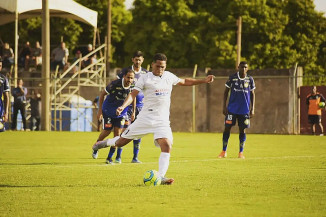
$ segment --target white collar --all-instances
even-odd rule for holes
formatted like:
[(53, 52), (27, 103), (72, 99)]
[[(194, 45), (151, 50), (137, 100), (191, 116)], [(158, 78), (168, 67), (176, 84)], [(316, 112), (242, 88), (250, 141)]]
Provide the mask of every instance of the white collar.
[(242, 79), (239, 75), (239, 71), (238, 70), (237, 75), (240, 80), (246, 80), (244, 79), (248, 76), (246, 76), (243, 78)]
[(140, 71), (135, 71), (133, 65), (132, 66), (132, 70), (136, 73), (134, 74), (139, 74), (142, 70), (141, 66), (139, 70)]
[(125, 89), (129, 89), (131, 85), (130, 85), (126, 87), (124, 85), (124, 78), (122, 78), (122, 87)]

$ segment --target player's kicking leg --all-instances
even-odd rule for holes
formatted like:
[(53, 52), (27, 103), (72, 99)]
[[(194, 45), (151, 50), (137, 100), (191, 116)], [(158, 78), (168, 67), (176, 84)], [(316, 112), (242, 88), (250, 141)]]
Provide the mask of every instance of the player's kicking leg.
[(98, 155), (98, 149), (102, 148), (106, 148), (104, 146), (102, 147), (101, 148), (100, 144), (98, 148), (96, 144), (101, 141), (108, 136), (111, 132), (111, 130), (104, 130), (106, 129), (102, 130), (102, 131), (99, 136), (96, 143), (93, 145), (92, 150), (93, 148), (92, 153), (92, 155), (93, 159), (97, 159)]

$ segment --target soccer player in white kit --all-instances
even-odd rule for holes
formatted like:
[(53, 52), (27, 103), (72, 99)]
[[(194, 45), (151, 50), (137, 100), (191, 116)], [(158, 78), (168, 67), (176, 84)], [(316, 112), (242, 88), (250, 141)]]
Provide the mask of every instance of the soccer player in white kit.
[(130, 105), (140, 91), (144, 92), (144, 106), (137, 118), (121, 135), (113, 138), (98, 142), (93, 146), (93, 150), (96, 150), (110, 146), (114, 146), (121, 147), (127, 144), (135, 138), (141, 138), (148, 134), (154, 134), (154, 142), (156, 146), (160, 147), (161, 151), (159, 159), (159, 168), (158, 173), (162, 180), (161, 184), (172, 184), (175, 180), (172, 178), (166, 178), (165, 175), (169, 166), (170, 154), (173, 141), (172, 130), (171, 130), (169, 117), (170, 113), (170, 107), (172, 87), (174, 85), (189, 86), (213, 82), (214, 78), (214, 75), (209, 75), (204, 79), (197, 79), (187, 78), (183, 79), (179, 78), (170, 72), (165, 70), (166, 68), (167, 57), (162, 53), (158, 53), (153, 57), (152, 68), (152, 72), (142, 75), (135, 85), (134, 89), (125, 100), (122, 106), (117, 108), (117, 114), (121, 113), (128, 105)]

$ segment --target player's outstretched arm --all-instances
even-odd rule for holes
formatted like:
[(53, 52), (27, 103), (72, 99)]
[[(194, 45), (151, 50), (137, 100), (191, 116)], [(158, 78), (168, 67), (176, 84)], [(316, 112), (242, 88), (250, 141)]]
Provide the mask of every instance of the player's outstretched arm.
[(213, 82), (215, 77), (214, 75), (208, 75), (206, 78), (202, 79), (197, 79), (189, 78), (181, 79), (181, 80), (178, 84), (178, 85), (183, 86), (191, 86), (200, 84), (209, 83)]
[(135, 89), (129, 94), (128, 95), (123, 104), (123, 105), (117, 108), (116, 113), (118, 115), (120, 115), (122, 111), (134, 101), (136, 96), (138, 95), (139, 91)]

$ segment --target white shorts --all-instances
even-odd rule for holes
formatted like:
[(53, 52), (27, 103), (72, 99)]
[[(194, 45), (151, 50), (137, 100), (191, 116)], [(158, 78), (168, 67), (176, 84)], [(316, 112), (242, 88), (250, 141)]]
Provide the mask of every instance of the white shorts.
[(163, 124), (156, 121), (142, 121), (142, 119), (137, 119), (122, 133), (121, 137), (128, 139), (139, 139), (148, 134), (153, 134), (154, 136), (154, 144), (158, 147), (160, 147), (158, 143), (157, 144), (156, 139), (163, 138), (167, 138), (171, 143), (172, 146), (173, 142), (173, 137), (171, 128), (168, 123)]

